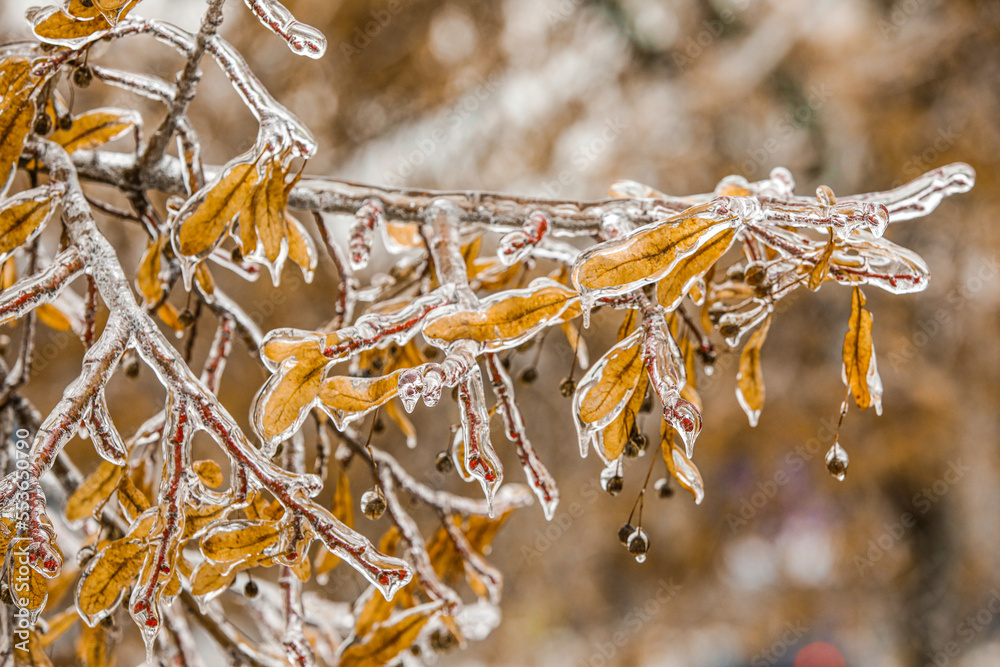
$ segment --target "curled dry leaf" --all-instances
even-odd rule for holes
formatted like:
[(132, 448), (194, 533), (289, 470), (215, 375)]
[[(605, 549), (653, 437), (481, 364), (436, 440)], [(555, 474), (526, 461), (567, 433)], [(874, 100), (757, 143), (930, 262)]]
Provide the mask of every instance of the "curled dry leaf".
[(9, 254), (35, 237), (51, 217), (65, 190), (65, 184), (52, 182), (43, 186), (22, 192), (8, 199), (0, 201), (0, 261), (4, 261)]
[(657, 299), (662, 306), (669, 311), (674, 310), (697, 282), (717, 263), (733, 244), (736, 234), (734, 230), (729, 229), (709, 238), (696, 252), (678, 260), (672, 270), (659, 281), (657, 288)]
[(34, 93), (42, 81), (32, 73), (32, 63), (27, 58), (13, 57), (0, 61), (0, 122), (0, 195), (5, 193), (14, 173), (14, 169), (21, 154), (24, 143), (32, 128), (35, 115)]
[(140, 0), (70, 0), (65, 8), (53, 5), (35, 9), (27, 14), (27, 18), (32, 27), (34, 34), (43, 42), (74, 48), (78, 48), (86, 43), (97, 39), (132, 10)]
[[(706, 204), (656, 223), (641, 227), (625, 237), (598, 244), (581, 253), (573, 269), (572, 280), (581, 293), (593, 293), (598, 296), (611, 296), (623, 294), (643, 285), (660, 280), (671, 273), (679, 260), (695, 252), (721, 235), (732, 241), (733, 216), (718, 219), (711, 204)], [(712, 246), (719, 248), (723, 243)]]
[(412, 645), (428, 621), (441, 610), (443, 602), (434, 602), (418, 606), (400, 613), (386, 622), (375, 627), (372, 632), (361, 641), (357, 641), (345, 647), (338, 662), (341, 667), (358, 667), (387, 664)]
[(200, 258), (207, 256), (221, 241), (232, 220), (246, 205), (258, 180), (257, 163), (245, 161), (248, 156), (242, 156), (232, 162), (212, 181), (185, 203), (177, 215), (173, 248), (181, 255)]
[(541, 278), (533, 281), (527, 288), (501, 292), (482, 300), (479, 308), (448, 313), (429, 321), (422, 330), (424, 337), (441, 347), (460, 339), (474, 340), (479, 343), (484, 351), (494, 352), (515, 347), (548, 326), (573, 318), (580, 313), (576, 301), (576, 292), (548, 278)]
[(739, 368), (737, 375), (737, 399), (747, 416), (751, 426), (756, 426), (765, 400), (765, 387), (760, 358), (760, 352), (767, 335), (771, 320), (769, 315), (760, 328), (752, 334), (741, 352)]
[(125, 591), (138, 576), (145, 557), (147, 548), (145, 540), (128, 537), (107, 544), (88, 562), (82, 573), (77, 589), (77, 607), (87, 623), (92, 626), (112, 611), (120, 602)]
[(815, 291), (819, 289), (829, 272), (834, 250), (836, 247), (836, 237), (832, 229), (830, 231), (830, 237), (822, 252), (819, 256), (809, 274), (808, 286), (810, 290)]
[(72, 126), (66, 130), (56, 130), (48, 139), (61, 145), (69, 154), (79, 150), (87, 150), (111, 141), (123, 135), (134, 127), (141, 125), (141, 117), (134, 111), (107, 108), (94, 110), (79, 116), (74, 117)]
[(107, 461), (102, 461), (98, 468), (85, 479), (67, 501), (65, 512), (68, 521), (78, 521), (96, 514), (118, 487), (124, 471), (123, 467), (115, 465)]
[(254, 424), (260, 434), (274, 441), (298, 427), (319, 395), (326, 365), (329, 361), (314, 342), (301, 342), (289, 346), (280, 341), (270, 341), (261, 356), (271, 360), (282, 358), (277, 371), (264, 385), (255, 401)]
[(872, 314), (865, 306), (866, 300), (860, 288), (854, 287), (852, 294), (852, 303), (848, 331), (844, 339), (842, 379), (849, 388), (859, 409), (865, 409), (872, 405), (876, 407), (876, 412), (881, 413), (882, 382), (878, 373), (872, 335)]

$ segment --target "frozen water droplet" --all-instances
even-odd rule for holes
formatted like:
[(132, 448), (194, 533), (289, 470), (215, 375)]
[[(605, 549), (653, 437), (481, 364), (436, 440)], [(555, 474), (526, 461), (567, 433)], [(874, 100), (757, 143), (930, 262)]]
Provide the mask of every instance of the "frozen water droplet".
[(635, 556), (635, 559), (637, 563), (644, 563), (648, 557), (644, 554), (640, 554)]
[(623, 478), (621, 475), (619, 460), (615, 460), (602, 470), (600, 477), (600, 482), (602, 489), (610, 495), (616, 496), (623, 490)]
[(840, 444), (838, 440), (828, 451), (825, 458), (828, 471), (839, 481), (845, 480), (847, 470), (849, 465), (849, 457), (845, 449)]
[(410, 369), (400, 374), (398, 381), (398, 396), (402, 402), (407, 413), (412, 413), (422, 393), (423, 379), (419, 371), (415, 369)]

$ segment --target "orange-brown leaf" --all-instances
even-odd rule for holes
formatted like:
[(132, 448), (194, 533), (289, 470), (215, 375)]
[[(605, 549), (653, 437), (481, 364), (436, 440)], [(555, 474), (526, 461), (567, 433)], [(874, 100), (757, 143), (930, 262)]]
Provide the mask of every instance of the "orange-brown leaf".
[(327, 407), (344, 412), (362, 412), (384, 404), (396, 396), (400, 370), (388, 375), (374, 378), (357, 378), (346, 376), (336, 376), (330, 377), (323, 381), (319, 394), (319, 399)]
[(723, 229), (720, 233), (709, 239), (694, 253), (679, 260), (671, 271), (659, 281), (657, 288), (657, 298), (660, 304), (669, 311), (674, 310), (698, 279), (702, 277), (726, 252), (731, 246), (735, 238), (735, 231), (731, 229)]
[[(62, 192), (61, 188), (43, 187), (20, 193), (14, 197), (0, 203), (0, 256), (10, 253), (33, 237), (50, 218), (59, 200), (58, 196)], [(0, 187), (5, 182), (0, 180)], [(3, 149), (0, 145), (0, 154)]]
[(180, 254), (188, 256), (204, 256), (218, 244), (232, 220), (241, 210), (249, 199), (258, 180), (256, 163), (238, 162), (229, 167), (199, 195), (197, 203), (190, 209), (180, 214), (181, 219), (176, 248)]
[(61, 145), (69, 154), (79, 150), (87, 150), (111, 141), (121, 136), (140, 123), (140, 117), (134, 112), (118, 109), (96, 109), (74, 118), (72, 126), (66, 130), (57, 130), (51, 135), (50, 140)]
[(77, 589), (78, 606), (82, 613), (89, 617), (93, 617), (116, 605), (124, 592), (138, 576), (145, 557), (146, 548), (145, 541), (125, 538), (110, 543), (91, 559), (84, 571)]
[(100, 509), (119, 485), (124, 469), (107, 461), (102, 461), (96, 470), (84, 480), (67, 501), (65, 512), (68, 521), (77, 521), (92, 515)]
[(425, 604), (399, 614), (393, 623), (381, 624), (362, 641), (358, 641), (346, 647), (340, 657), (339, 666), (344, 667), (357, 667), (386, 664), (412, 645), (427, 622), (440, 610), (442, 602)]
[(765, 389), (760, 358), (760, 352), (767, 335), (770, 323), (770, 315), (759, 329), (752, 334), (741, 352), (737, 382), (737, 397), (741, 406), (748, 416), (751, 426), (756, 426), (765, 398)]
[(275, 522), (267, 521), (258, 522), (244, 521), (236, 521), (225, 524), (202, 539), (200, 544), (202, 553), (209, 559), (218, 562), (239, 561), (251, 555), (260, 555), (278, 543), (280, 536), (280, 532)]
[(602, 361), (607, 360), (600, 372), (600, 379), (586, 394), (581, 403), (580, 418), (584, 423), (592, 423), (601, 420), (617, 408), (634, 389), (643, 371), (642, 342), (641, 336), (631, 336), (620, 342), (607, 353)]

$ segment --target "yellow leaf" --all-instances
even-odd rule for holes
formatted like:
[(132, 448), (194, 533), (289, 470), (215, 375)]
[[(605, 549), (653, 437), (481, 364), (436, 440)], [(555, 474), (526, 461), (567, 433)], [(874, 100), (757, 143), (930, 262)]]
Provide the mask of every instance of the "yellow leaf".
[[(331, 510), (334, 516), (346, 526), (353, 529), (354, 525), (354, 516), (353, 503), (349, 481), (345, 470), (341, 467), (338, 478)], [(316, 575), (324, 574), (333, 570), (342, 560), (326, 549), (322, 549), (317, 559), (316, 568)]]
[(192, 466), (195, 473), (207, 487), (216, 488), (222, 485), (225, 480), (221, 468), (217, 462), (213, 460), (203, 460), (195, 462)]
[(423, 240), (420, 234), (419, 225), (411, 223), (387, 221), (382, 227), (383, 234), (386, 244), (388, 250), (393, 253), (399, 253), (410, 249), (423, 247)]
[(22, 650), (23, 644), (20, 640), (23, 635), (16, 637), (17, 641), (14, 641), (15, 647), (13, 651), (13, 663), (14, 667), (52, 667), (53, 664), (44, 651), (43, 645), (37, 632), (33, 629), (26, 630), (28, 635), (27, 642), (27, 650)]
[(33, 88), (16, 90), (7, 94), (0, 109), (0, 193), (3, 192), (21, 154), (24, 142), (33, 125), (35, 109), (32, 98)]
[(184, 330), (184, 326), (180, 321), (178, 312), (175, 306), (168, 302), (164, 302), (157, 310), (157, 315), (163, 323), (167, 325), (171, 329), (176, 332), (180, 332)]
[(70, 607), (50, 618), (46, 620), (48, 628), (46, 632), (40, 636), (40, 640), (43, 647), (48, 647), (58, 639), (75, 624), (79, 617), (75, 607)]
[(845, 337), (843, 349), (843, 380), (850, 389), (858, 407), (863, 410), (873, 404), (880, 413), (881, 406), (881, 381), (878, 375), (872, 337), (872, 324), (873, 320), (871, 312), (865, 308), (866, 300), (860, 288), (854, 286), (852, 294), (852, 305), (848, 331)]
[(34, 310), (38, 316), (39, 320), (47, 326), (57, 331), (65, 332), (69, 332), (73, 330), (73, 322), (53, 304), (43, 304)]
[(622, 455), (626, 445), (630, 439), (632, 430), (635, 425), (636, 417), (645, 397), (648, 380), (646, 374), (642, 373), (629, 401), (626, 407), (616, 419), (603, 430), (603, 442), (604, 456), (607, 461), (613, 461)]
[(253, 554), (262, 555), (278, 543), (280, 536), (280, 532), (275, 522), (234, 521), (221, 526), (202, 539), (200, 544), (202, 553), (209, 559), (218, 562), (237, 561)]
[(440, 610), (442, 603), (436, 602), (419, 606), (398, 615), (393, 623), (379, 625), (362, 641), (357, 641), (346, 647), (342, 653), (338, 664), (342, 667), (357, 667), (386, 664), (412, 645), (427, 622)]
[(669, 311), (673, 311), (691, 288), (730, 248), (735, 238), (735, 231), (731, 229), (725, 229), (720, 233), (706, 241), (696, 252), (679, 260), (671, 271), (659, 281), (657, 288), (657, 297), (660, 304)]
[(242, 209), (250, 197), (258, 178), (256, 163), (236, 162), (223, 171), (216, 179), (195, 196), (193, 208), (186, 205), (178, 216), (180, 221), (176, 248), (181, 255), (202, 257), (208, 254), (221, 240), (231, 221)]
[(74, 522), (96, 514), (110, 496), (117, 489), (123, 473), (123, 468), (103, 460), (96, 470), (84, 480), (67, 501), (65, 513), (67, 520)]
[(16, 282), (17, 268), (16, 260), (13, 256), (4, 261), (0, 270), (0, 291), (5, 290), (10, 287)]
[(185, 529), (181, 540), (187, 540), (210, 525), (217, 520), (223, 517), (228, 508), (224, 505), (208, 504), (205, 504), (194, 507), (188, 507), (185, 514)]
[(606, 362), (601, 369), (598, 382), (585, 394), (580, 407), (580, 419), (587, 424), (599, 421), (607, 416), (621, 404), (634, 389), (644, 369), (642, 351), (642, 337), (637, 333), (624, 339), (609, 350), (604, 357), (594, 368), (599, 368), (602, 362)]
[(625, 238), (601, 243), (584, 252), (574, 267), (572, 277), (573, 283), (582, 291), (603, 291), (610, 295), (629, 291), (634, 285), (652, 282), (665, 277), (672, 269), (677, 260), (730, 228), (726, 223), (708, 218), (693, 217), (705, 211), (703, 206), (697, 211), (689, 211), (670, 218), (655, 226), (640, 228)]
[(446, 343), (461, 339), (470, 339), (485, 344), (488, 350), (497, 350), (513, 344), (519, 344), (526, 335), (551, 322), (558, 320), (577, 298), (576, 292), (548, 279), (538, 279), (525, 289), (502, 292), (483, 300), (480, 309), (454, 312), (437, 318), (425, 325), (422, 332), (426, 338)]
[(752, 334), (741, 352), (737, 382), (737, 397), (740, 404), (747, 415), (751, 426), (756, 426), (765, 398), (765, 387), (760, 359), (760, 351), (768, 332), (771, 319), (769, 315), (759, 329)]
[[(273, 262), (280, 256), (282, 240), (285, 236), (285, 224), (284, 211), (286, 200), (284, 189), (284, 173), (280, 166), (270, 161), (266, 166), (264, 176), (254, 188), (244, 207), (240, 212), (241, 238), (250, 238), (243, 235), (249, 232), (242, 230), (245, 225), (252, 226), (269, 262)], [(253, 252), (254, 247), (243, 247), (243, 253)]]
[[(69, 45), (69, 43), (91, 36), (98, 37), (97, 33), (110, 29), (113, 23), (123, 18), (140, 0), (101, 0), (100, 4), (109, 5), (107, 12), (102, 12), (98, 2), (85, 3), (81, 0), (71, 0), (65, 10), (56, 5), (48, 6), (29, 14), (28, 18), (36, 36), (44, 42)], [(118, 5), (113, 11), (109, 8), (113, 5)]]
[(68, 130), (57, 130), (51, 135), (50, 140), (61, 145), (69, 154), (79, 150), (87, 150), (111, 141), (126, 133), (140, 122), (139, 116), (133, 112), (117, 109), (97, 109), (73, 118), (73, 125)]
[(819, 289), (829, 270), (835, 246), (835, 235), (832, 228), (830, 230), (830, 237), (823, 251), (810, 272), (809, 277), (808, 286), (810, 290), (815, 291)]
[(319, 394), (320, 401), (327, 407), (344, 412), (362, 412), (384, 404), (393, 398), (397, 394), (398, 376), (401, 371), (397, 371), (389, 375), (373, 378), (357, 378), (345, 376), (336, 376), (330, 377), (323, 381)]
[(111, 542), (92, 558), (85, 568), (77, 589), (77, 600), (80, 611), (91, 619), (118, 604), (124, 592), (138, 576), (145, 557), (147, 548), (144, 541), (127, 538)]
[(113, 667), (115, 660), (115, 653), (109, 650), (109, 643), (111, 639), (106, 628), (99, 624), (93, 627), (84, 625), (77, 640), (76, 647), (77, 656), (82, 664), (86, 667)]
[[(361, 639), (367, 636), (375, 625), (380, 624), (388, 618), (399, 601), (401, 591), (399, 591), (393, 600), (386, 600), (377, 589), (369, 586), (361, 610), (357, 613), (354, 631), (357, 638)], [(412, 582), (402, 590), (408, 589), (413, 586)]]
[(286, 225), (285, 230), (288, 241), (288, 258), (301, 268), (307, 282), (311, 281), (318, 261), (316, 249), (312, 239), (302, 224), (285, 210), (284, 215)]
[(117, 499), (122, 512), (125, 517), (131, 524), (137, 517), (150, 508), (151, 504), (147, 497), (136, 486), (130, 475), (122, 475), (118, 488)]
[(315, 344), (300, 344), (294, 348), (293, 354), (282, 361), (278, 373), (272, 376), (261, 391), (260, 409), (255, 411), (255, 423), (258, 431), (266, 437), (273, 438), (285, 432), (299, 420), (305, 410), (309, 409), (320, 392), (323, 374), (328, 360)]
[(48, 598), (48, 578), (43, 574), (32, 567), (27, 567), (27, 572), (24, 571), (25, 561), (25, 556), (19, 553), (16, 546), (12, 551), (9, 567), (7, 573), (8, 587), (18, 606), (29, 611), (37, 610), (43, 608)]
[[(6, 255), (19, 247), (33, 237), (51, 217), (63, 189), (55, 186), (44, 186), (23, 192), (0, 203), (0, 255)], [(6, 181), (0, 180), (0, 188)], [(4, 115), (0, 111), (0, 119)], [(3, 149), (0, 145), (0, 155)]]
[(144, 307), (159, 302), (163, 292), (163, 286), (159, 276), (161, 269), (161, 255), (165, 241), (165, 237), (158, 237), (157, 239), (149, 243), (141, 259), (136, 273), (135, 282), (137, 288), (144, 298)]
[(213, 294), (215, 286), (213, 278), (206, 264), (204, 262), (197, 265), (195, 272), (195, 279), (202, 292), (208, 295)]

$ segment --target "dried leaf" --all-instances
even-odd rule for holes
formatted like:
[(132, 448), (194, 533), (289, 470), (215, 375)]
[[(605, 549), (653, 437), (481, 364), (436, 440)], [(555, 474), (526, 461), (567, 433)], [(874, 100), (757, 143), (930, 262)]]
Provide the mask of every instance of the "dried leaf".
[(135, 279), (136, 288), (144, 297), (143, 306), (148, 306), (158, 302), (162, 296), (164, 287), (160, 279), (161, 263), (161, 256), (166, 239), (162, 236), (150, 242), (140, 260)]
[(13, 667), (52, 667), (53, 664), (45, 653), (40, 637), (34, 629), (29, 629), (25, 631), (28, 635), (27, 640), (22, 639), (23, 635), (15, 635), (11, 640), (14, 646), (13, 655)]
[(67, 631), (73, 626), (80, 617), (75, 607), (70, 607), (50, 618), (45, 621), (48, 627), (46, 632), (40, 636), (40, 640), (43, 647), (48, 647), (61, 637)]
[(737, 388), (736, 392), (739, 403), (748, 417), (751, 426), (756, 426), (765, 400), (765, 387), (760, 359), (760, 350), (766, 338), (771, 320), (769, 315), (759, 329), (753, 333), (742, 350), (737, 377)]
[(118, 486), (117, 495), (117, 499), (122, 512), (126, 519), (131, 523), (140, 515), (151, 507), (151, 503), (144, 493), (138, 489), (130, 475), (122, 475)]
[(115, 654), (109, 645), (112, 640), (106, 628), (100, 624), (93, 627), (84, 625), (77, 640), (76, 647), (77, 657), (85, 667), (112, 667), (115, 663)]
[(57, 331), (64, 332), (68, 332), (73, 331), (73, 322), (53, 304), (43, 304), (34, 310), (40, 321), (47, 326)]
[[(44, 7), (28, 14), (28, 19), (36, 36), (42, 41), (77, 48), (87, 41), (87, 38), (97, 39), (116, 22), (122, 19), (140, 0), (103, 0), (86, 3), (82, 0), (71, 0), (65, 9), (55, 5)], [(108, 5), (108, 9), (104, 12), (99, 5)]]
[(357, 378), (346, 376), (332, 376), (323, 381), (319, 393), (319, 399), (327, 407), (345, 413), (355, 413), (367, 411), (384, 404), (396, 396), (400, 371), (396, 371), (389, 375), (373, 378)]
[(422, 605), (398, 614), (392, 623), (381, 624), (363, 641), (357, 641), (346, 647), (342, 653), (338, 664), (342, 667), (357, 667), (387, 664), (403, 651), (408, 649), (417, 638), (420, 632), (430, 619), (439, 612), (443, 603), (435, 602)]
[(22, 560), (26, 557), (19, 554), (16, 548), (12, 551), (11, 565), (7, 571), (7, 585), (18, 606), (29, 611), (40, 610), (45, 606), (48, 596), (48, 578), (33, 567), (27, 567), (27, 573), (22, 568), (26, 563)]
[[(331, 510), (333, 514), (338, 520), (349, 528), (354, 529), (354, 512), (349, 480), (345, 469), (341, 467), (338, 477), (333, 499)], [(335, 568), (342, 560), (327, 549), (322, 549), (317, 559), (316, 566), (316, 574), (319, 575), (327, 573)]]
[(593, 423), (601, 420), (620, 407), (634, 389), (644, 368), (642, 353), (642, 332), (637, 331), (612, 347), (591, 370), (600, 372), (598, 381), (586, 391), (580, 404), (579, 416), (584, 423)]
[(84, 570), (77, 588), (77, 606), (87, 619), (88, 624), (92, 625), (109, 611), (118, 605), (125, 591), (138, 576), (146, 554), (146, 546), (143, 540), (126, 538), (109, 543), (90, 560)]
[[(248, 232), (243, 231), (243, 226), (250, 225), (254, 228), (256, 237), (259, 241), (269, 262), (274, 262), (280, 257), (282, 242), (285, 237), (285, 224), (284, 211), (286, 203), (284, 188), (284, 172), (281, 167), (272, 161), (267, 164), (263, 177), (254, 188), (251, 195), (240, 212), (241, 240), (245, 238), (249, 241)], [(242, 247), (245, 254), (252, 253), (256, 247)]]
[[(52, 215), (64, 190), (64, 186), (52, 184), (22, 192), (0, 203), (0, 256), (4, 256), (21, 246), (35, 236), (42, 228)], [(5, 182), (0, 180), (0, 187)]]
[(118, 138), (141, 123), (141, 118), (136, 112), (119, 109), (96, 109), (74, 118), (72, 126), (66, 130), (57, 130), (51, 135), (50, 140), (61, 145), (69, 154), (79, 150), (88, 150)]
[(848, 331), (844, 339), (842, 379), (850, 389), (858, 407), (863, 410), (874, 404), (877, 412), (881, 413), (881, 402), (882, 384), (878, 374), (872, 336), (872, 314), (865, 306), (866, 300), (860, 288), (854, 287), (852, 294), (852, 305)]
[(823, 251), (810, 272), (809, 277), (808, 286), (810, 290), (815, 291), (819, 289), (827, 275), (829, 271), (834, 250), (836, 246), (835, 242), (836, 237), (832, 228), (830, 230), (830, 237)]
[[(267, 438), (277, 438), (299, 423), (320, 393), (322, 378), (328, 360), (314, 344), (299, 344), (292, 349), (290, 355), (284, 358), (277, 373), (273, 375), (264, 386), (256, 403), (258, 407), (254, 412), (256, 430)], [(264, 353), (271, 354), (275, 352), (274, 348), (270, 348)]]
[(574, 284), (581, 292), (598, 292), (604, 296), (626, 293), (639, 286), (662, 279), (672, 272), (677, 261), (731, 230), (730, 217), (721, 221), (701, 216), (710, 215), (710, 205), (696, 207), (656, 224), (642, 227), (625, 237), (596, 245), (582, 253), (573, 269), (572, 278)]
[[(563, 319), (564, 313), (576, 302), (577, 293), (547, 278), (534, 280), (526, 289), (501, 292), (483, 300), (479, 309), (454, 312), (435, 318), (423, 327), (424, 337), (442, 344), (461, 339), (471, 339), (483, 344), (487, 351), (497, 351), (516, 346), (545, 326)], [(575, 308), (572, 317), (579, 313)]]
[(288, 241), (288, 258), (300, 267), (307, 282), (311, 282), (318, 260), (315, 244), (303, 225), (285, 210), (284, 217), (286, 225), (285, 230)]
[(220, 487), (225, 481), (221, 468), (217, 462), (213, 460), (201, 460), (193, 463), (192, 468), (196, 474), (207, 487), (214, 488)]
[[(27, 72), (30, 65), (25, 59), (23, 64), (17, 59), (18, 63), (10, 68), (23, 69), (25, 73), (18, 78), (11, 74), (7, 79), (16, 79), (0, 103), (0, 195), (5, 191), (21, 153), (24, 142), (33, 126), (35, 107), (32, 97), (34, 90), (33, 80)], [(16, 87), (19, 83), (23, 87)]]
[(648, 377), (645, 373), (641, 373), (638, 382), (626, 407), (613, 422), (604, 429), (603, 439), (604, 460), (613, 461), (622, 455), (625, 447), (630, 439), (632, 430), (635, 425), (636, 417), (645, 397), (648, 381)]
[(186, 204), (178, 214), (179, 230), (175, 239), (175, 247), (180, 255), (200, 257), (207, 255), (221, 240), (231, 221), (243, 208), (249, 199), (258, 180), (256, 163), (251, 162), (238, 162), (232, 164)]
[(671, 271), (659, 281), (657, 288), (657, 299), (662, 306), (669, 311), (674, 310), (683, 298), (697, 282), (731, 247), (736, 235), (734, 230), (728, 229), (709, 239), (694, 253), (679, 260)]
[(280, 531), (276, 522), (231, 521), (213, 530), (202, 539), (200, 545), (202, 553), (207, 558), (217, 562), (238, 561), (255, 554), (260, 556), (279, 543)]
[(112, 464), (106, 461), (102, 461), (98, 468), (85, 479), (67, 501), (65, 514), (68, 521), (77, 521), (96, 514), (117, 488), (123, 474), (124, 468)]

